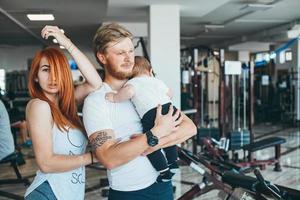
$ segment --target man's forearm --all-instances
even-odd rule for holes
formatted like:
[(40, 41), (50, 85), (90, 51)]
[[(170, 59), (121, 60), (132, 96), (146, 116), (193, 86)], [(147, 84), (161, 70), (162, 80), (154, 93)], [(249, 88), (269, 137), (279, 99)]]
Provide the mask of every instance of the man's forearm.
[(164, 148), (175, 145), (180, 144), (185, 141), (192, 137), (193, 135), (194, 137), (194, 134), (188, 135), (176, 135), (175, 133), (172, 135), (166, 136), (166, 137), (161, 139), (162, 141), (160, 145), (160, 148)]
[[(112, 169), (128, 162), (134, 159), (146, 151), (149, 147), (147, 140), (147, 135), (143, 134), (135, 138), (128, 141), (119, 143), (115, 138), (115, 135), (112, 129), (105, 129), (100, 131), (94, 132), (89, 138), (90, 142), (92, 146), (95, 151), (97, 158), (107, 169)], [(158, 106), (157, 110), (157, 114), (156, 118), (155, 125), (151, 130), (154, 136), (158, 138), (163, 138), (164, 136), (169, 134), (176, 129), (177, 126), (182, 123), (183, 117), (179, 117), (179, 112), (175, 113), (175, 115), (172, 115), (174, 109), (170, 109), (166, 115), (161, 115), (161, 106)]]
[(129, 162), (130, 161), (141, 155), (148, 147), (146, 136), (143, 133), (142, 135), (133, 139), (126, 141), (118, 143), (117, 141), (111, 140), (107, 141), (101, 148), (96, 149), (95, 153), (97, 158), (106, 168), (111, 169), (112, 169), (119, 166)]

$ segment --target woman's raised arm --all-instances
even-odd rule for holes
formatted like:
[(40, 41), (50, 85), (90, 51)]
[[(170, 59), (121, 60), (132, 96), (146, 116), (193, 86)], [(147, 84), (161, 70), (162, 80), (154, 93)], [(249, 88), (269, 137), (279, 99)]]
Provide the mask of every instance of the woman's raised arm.
[(66, 48), (71, 55), (75, 61), (80, 71), (86, 80), (86, 82), (76, 87), (75, 92), (75, 98), (78, 103), (81, 103), (86, 96), (91, 92), (96, 90), (101, 87), (102, 83), (102, 80), (98, 74), (95, 68), (95, 67), (85, 55), (74, 45), (70, 39), (66, 37), (62, 31), (56, 26), (49, 26), (47, 25), (42, 29), (41, 34), (43, 38), (48, 39), (49, 36), (53, 36), (58, 42), (58, 43)]

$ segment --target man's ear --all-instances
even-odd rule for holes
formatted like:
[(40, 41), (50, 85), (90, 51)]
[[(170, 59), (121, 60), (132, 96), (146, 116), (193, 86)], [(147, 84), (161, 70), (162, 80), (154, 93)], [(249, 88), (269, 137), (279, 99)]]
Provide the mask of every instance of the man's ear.
[(97, 53), (97, 57), (101, 63), (105, 65), (107, 63), (105, 55), (99, 52)]

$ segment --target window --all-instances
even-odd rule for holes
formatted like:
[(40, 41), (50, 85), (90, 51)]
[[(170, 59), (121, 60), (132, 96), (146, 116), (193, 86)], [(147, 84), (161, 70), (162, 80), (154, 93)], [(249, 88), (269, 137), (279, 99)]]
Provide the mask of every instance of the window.
[(5, 91), (5, 70), (4, 69), (0, 69), (0, 91)]
[(285, 54), (285, 60), (287, 61), (291, 61), (292, 59), (292, 51), (288, 50), (290, 51), (286, 51)]

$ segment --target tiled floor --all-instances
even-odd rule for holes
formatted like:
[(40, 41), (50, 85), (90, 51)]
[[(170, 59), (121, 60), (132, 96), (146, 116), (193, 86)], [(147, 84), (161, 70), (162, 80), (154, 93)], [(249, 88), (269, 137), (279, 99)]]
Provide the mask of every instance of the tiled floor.
[[(256, 137), (266, 138), (272, 136), (278, 136), (286, 138), (287, 142), (281, 146), (283, 154), (281, 158), (282, 172), (274, 172), (273, 170), (274, 166), (267, 166), (266, 170), (261, 171), (266, 180), (272, 181), (274, 183), (300, 190), (300, 133), (299, 128), (290, 128), (279, 130), (282, 128), (269, 125), (260, 125), (255, 128)], [(182, 166), (180, 171), (174, 178), (173, 184), (176, 186), (175, 197), (176, 199), (192, 187), (190, 184), (182, 184), (181, 181), (184, 181), (192, 183), (200, 183), (202, 179), (198, 172), (187, 166)], [(85, 196), (85, 199), (90, 200), (94, 200), (107, 199), (101, 196), (102, 189), (99, 188), (100, 178), (105, 178), (105, 171), (91, 168), (87, 168), (87, 180), (86, 187), (88, 191)], [(29, 176), (34, 175), (36, 168), (31, 149), (25, 151), (26, 157), (26, 164), (21, 166), (20, 169), (23, 176)], [(224, 193), (217, 190), (214, 190), (194, 199), (208, 200), (224, 199)], [(16, 185), (4, 186), (0, 186), (0, 190), (12, 192), (20, 195), (24, 194), (26, 188), (22, 185)], [(255, 153), (254, 156), (260, 159), (263, 159), (274, 156), (274, 148), (270, 148)], [(0, 168), (0, 179), (2, 178), (13, 177), (13, 172), (9, 165), (2, 165)], [(262, 137), (265, 133), (273, 131), (273, 134)], [(0, 197), (0, 199), (5, 199), (7, 198)]]

